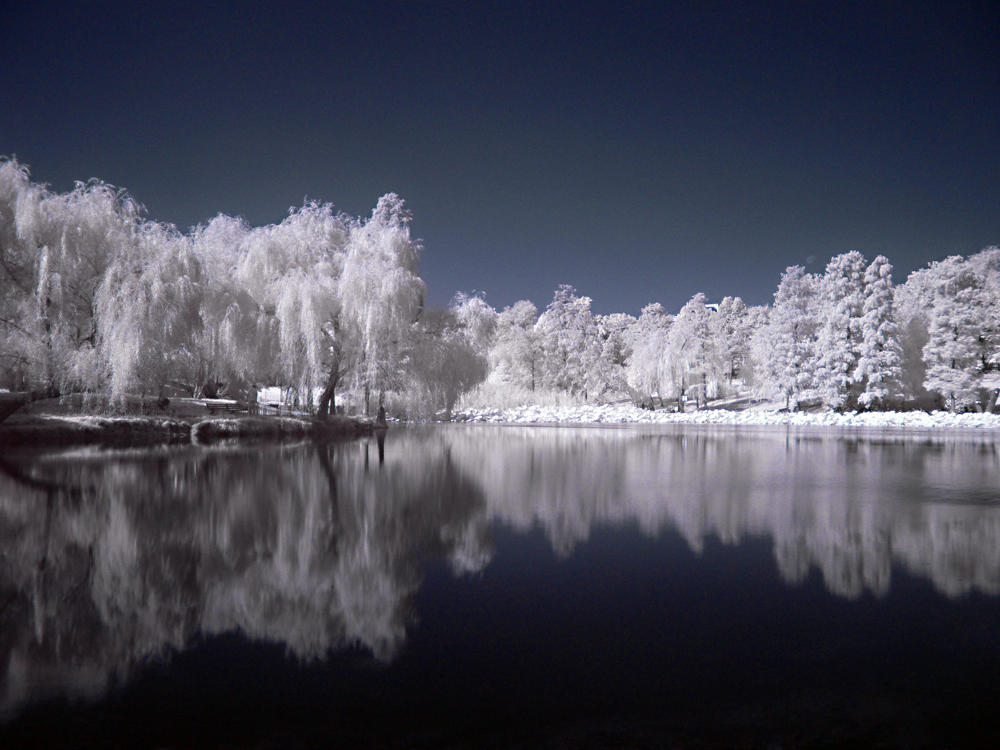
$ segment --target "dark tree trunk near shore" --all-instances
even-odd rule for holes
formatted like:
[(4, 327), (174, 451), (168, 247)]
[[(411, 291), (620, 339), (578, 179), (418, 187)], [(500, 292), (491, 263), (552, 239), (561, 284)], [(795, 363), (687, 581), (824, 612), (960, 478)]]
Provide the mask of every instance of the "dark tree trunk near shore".
[(335, 396), (335, 388), (339, 382), (340, 376), (339, 366), (336, 362), (331, 368), (329, 379), (320, 397), (317, 409), (318, 416), (323, 417), (329, 415), (334, 414), (336, 409)]

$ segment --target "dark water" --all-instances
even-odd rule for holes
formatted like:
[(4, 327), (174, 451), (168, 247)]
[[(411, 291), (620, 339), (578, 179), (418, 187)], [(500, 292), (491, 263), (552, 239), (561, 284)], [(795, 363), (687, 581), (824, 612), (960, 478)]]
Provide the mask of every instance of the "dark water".
[(1000, 739), (1000, 443), (976, 436), (936, 439), (876, 435), (826, 436), (785, 431), (584, 429), (443, 426), (392, 430), (382, 448), (376, 442), (10, 455), (0, 461), (0, 747), (106, 746), (661, 747), (998, 747)]

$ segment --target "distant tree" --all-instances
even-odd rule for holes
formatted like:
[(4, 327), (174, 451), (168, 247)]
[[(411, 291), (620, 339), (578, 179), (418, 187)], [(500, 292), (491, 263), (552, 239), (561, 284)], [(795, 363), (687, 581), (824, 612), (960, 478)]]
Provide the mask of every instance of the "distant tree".
[(540, 334), (543, 355), (542, 368), (544, 382), (547, 387), (587, 398), (597, 384), (592, 376), (594, 366), (600, 355), (600, 343), (596, 324), (590, 310), (591, 298), (577, 296), (574, 287), (561, 284), (555, 291), (553, 299), (539, 318), (536, 327)]
[(426, 312), (416, 325), (406, 367), (413, 380), (411, 385), (410, 412), (432, 416), (443, 410), (447, 421), (451, 419), (452, 411), (458, 398), (484, 380), (489, 369), (486, 356), (478, 353), (466, 328), (453, 310)]
[(858, 394), (851, 387), (857, 380), (855, 372), (860, 354), (862, 334), (861, 328), (864, 309), (864, 277), (866, 262), (860, 252), (853, 251), (832, 257), (820, 284), (819, 297), (821, 320), (817, 343), (817, 365), (815, 373), (815, 386), (825, 405), (835, 409), (854, 406)]
[(766, 337), (762, 334), (770, 323), (771, 308), (765, 305), (748, 307), (745, 318), (746, 334), (746, 352), (741, 365), (740, 374), (744, 384), (754, 392), (766, 392), (772, 385), (758, 372), (759, 362), (763, 359), (770, 359), (771, 351), (756, 352), (755, 347), (766, 342)]
[(981, 375), (980, 380), (980, 402), (986, 410), (993, 411), (996, 407), (1000, 393), (1000, 247), (991, 246), (969, 257), (968, 262), (975, 272), (983, 279), (982, 316), (984, 323), (980, 336)]
[(776, 292), (768, 324), (758, 332), (753, 345), (757, 374), (765, 384), (765, 390), (778, 393), (785, 398), (787, 408), (795, 409), (800, 399), (809, 394), (813, 389), (817, 333), (819, 325), (816, 309), (819, 281), (800, 266), (790, 266), (783, 274)]
[(595, 366), (595, 379), (599, 381), (599, 392), (604, 393), (609, 391), (617, 393), (627, 391), (626, 366), (632, 354), (630, 330), (637, 320), (633, 316), (623, 313), (595, 316), (601, 351)]
[(139, 230), (136, 243), (123, 249), (110, 265), (97, 292), (98, 329), (99, 349), (110, 373), (109, 390), (113, 399), (122, 400), (127, 393), (135, 391), (156, 394), (168, 382), (184, 376), (192, 341), (201, 324), (199, 309), (204, 288), (202, 269), (192, 251), (190, 240), (171, 226), (146, 221)]
[(706, 307), (706, 299), (704, 293), (697, 293), (681, 309), (668, 332), (666, 348), (662, 356), (670, 374), (671, 393), (682, 399), (689, 389), (694, 389), (697, 403), (702, 404), (709, 396), (717, 393), (719, 383), (726, 369), (725, 354), (722, 344), (717, 336), (713, 317), (718, 314)]
[(487, 303), (481, 295), (457, 292), (450, 306), (450, 310), (455, 320), (455, 327), (461, 330), (468, 343), (479, 356), (487, 357), (493, 345), (498, 322), (498, 312)]
[(719, 344), (727, 369), (726, 377), (730, 383), (744, 367), (748, 359), (751, 329), (746, 306), (740, 297), (726, 296), (719, 304), (718, 314), (712, 317), (713, 336)]
[(663, 368), (663, 353), (667, 345), (667, 337), (674, 318), (669, 315), (660, 303), (652, 303), (643, 307), (637, 320), (630, 328), (628, 334), (631, 355), (626, 365), (626, 381), (638, 394), (651, 397), (655, 394), (662, 399), (668, 387), (666, 373)]
[(98, 323), (96, 304), (97, 290), (112, 258), (133, 242), (140, 208), (125, 194), (99, 181), (78, 184), (68, 193), (58, 195), (30, 182), (27, 168), (12, 160), (0, 162), (0, 341), (0, 366), (22, 386), (54, 392), (69, 389), (96, 389), (103, 385), (106, 372), (96, 352)]
[(370, 411), (368, 395), (372, 390), (378, 391), (380, 404), (386, 390), (399, 385), (398, 379), (404, 354), (410, 345), (409, 338), (423, 304), (425, 287), (417, 272), (420, 246), (410, 237), (411, 215), (398, 195), (391, 193), (381, 196), (368, 221), (352, 225), (340, 288), (345, 321), (358, 332), (360, 367), (358, 374), (365, 392), (366, 412)]
[(984, 371), (983, 333), (987, 325), (985, 316), (990, 308), (986, 299), (984, 278), (960, 256), (953, 256), (930, 265), (934, 291), (927, 342), (923, 350), (926, 373), (924, 385), (930, 391), (940, 395), (952, 411), (968, 409), (979, 401), (980, 377)]
[(860, 405), (865, 408), (886, 407), (889, 399), (901, 394), (902, 366), (902, 354), (893, 306), (894, 297), (891, 265), (885, 256), (878, 255), (865, 272), (863, 313), (861, 322), (859, 355), (854, 378), (862, 389), (858, 399)]
[(498, 316), (493, 346), (490, 353), (490, 359), (493, 375), (499, 382), (513, 384), (534, 391), (542, 385), (542, 363), (543, 353), (541, 341), (541, 334), (536, 328), (538, 312), (534, 304), (526, 300), (520, 300), (513, 305), (504, 309)]

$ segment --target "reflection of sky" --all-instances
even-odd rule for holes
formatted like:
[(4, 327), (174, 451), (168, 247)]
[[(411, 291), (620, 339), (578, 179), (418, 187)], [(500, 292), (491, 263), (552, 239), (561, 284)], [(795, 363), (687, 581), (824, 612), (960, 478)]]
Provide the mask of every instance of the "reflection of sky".
[[(558, 569), (567, 597), (581, 606), (621, 606), (609, 599), (591, 605), (570, 591), (573, 585), (615, 591), (599, 581), (628, 566), (634, 549), (661, 556), (681, 539), (698, 556), (721, 545), (769, 551), (773, 562), (758, 566), (764, 575), (798, 585), (818, 569), (827, 589), (840, 597), (887, 596), (895, 568), (927, 580), (946, 595), (1000, 592), (1000, 505), (996, 505), (997, 444), (988, 440), (888, 441), (877, 438), (824, 439), (785, 431), (552, 429), (451, 426), (393, 430), (381, 465), (374, 443), (241, 450), (141, 452), (107, 460), (94, 453), (35, 460), (20, 468), (34, 479), (82, 489), (82, 494), (26, 488), (9, 476), (0, 477), (0, 583), (7, 619), (0, 639), (6, 707), (46, 694), (96, 695), (111, 677), (125, 678), (136, 661), (187, 647), (195, 635), (239, 631), (252, 639), (281, 643), (295, 657), (308, 661), (353, 643), (388, 661), (399, 652), (415, 619), (415, 602), (428, 560), (445, 559), (451, 576), (488, 571), (492, 581), (509, 579), (528, 600), (552, 586), (537, 571)], [(672, 552), (663, 559), (663, 576), (676, 580), (675, 564), (698, 570)], [(541, 533), (563, 567), (553, 568), (532, 539)]]

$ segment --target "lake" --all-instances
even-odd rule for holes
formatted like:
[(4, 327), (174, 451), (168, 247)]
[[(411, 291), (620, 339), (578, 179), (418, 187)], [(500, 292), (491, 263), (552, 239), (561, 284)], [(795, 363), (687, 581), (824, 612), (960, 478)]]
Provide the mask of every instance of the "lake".
[(14, 453), (0, 459), (0, 746), (300, 747), (331, 744), (404, 747), (869, 747), (1000, 747), (1000, 440), (984, 434), (850, 433), (736, 428), (575, 428), (439, 425), (391, 429), (384, 441)]

